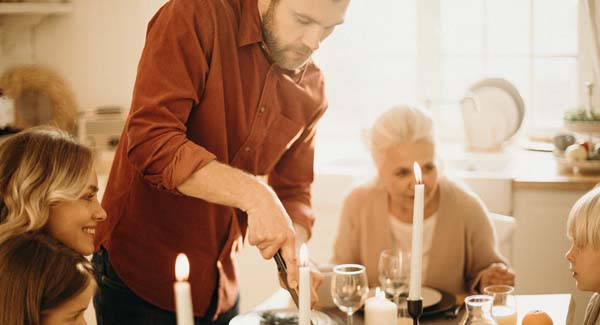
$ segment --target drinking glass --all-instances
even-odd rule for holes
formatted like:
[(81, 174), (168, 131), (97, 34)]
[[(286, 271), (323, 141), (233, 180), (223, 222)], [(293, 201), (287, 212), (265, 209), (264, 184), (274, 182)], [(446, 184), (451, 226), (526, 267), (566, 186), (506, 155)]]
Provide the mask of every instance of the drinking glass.
[(390, 249), (386, 249), (381, 252), (379, 260), (379, 282), (387, 296), (391, 296), (394, 302), (399, 306), (401, 305), (400, 298), (401, 297), (405, 299), (408, 293), (408, 285), (410, 273), (410, 261), (408, 252)]
[(465, 319), (461, 323), (461, 325), (494, 325), (498, 324), (492, 316), (491, 312), (493, 300), (492, 296), (484, 295), (475, 295), (467, 297), (465, 300), (466, 310), (466, 315)]
[(333, 269), (333, 273), (331, 285), (331, 293), (334, 302), (342, 312), (347, 313), (347, 324), (352, 325), (353, 321), (352, 314), (363, 305), (367, 297), (369, 289), (365, 266), (357, 264), (343, 264), (341, 265), (336, 265)]
[(484, 294), (494, 297), (493, 298), (492, 314), (499, 325), (517, 325), (517, 318), (516, 301), (514, 295), (514, 289), (512, 286), (504, 285), (493, 285), (484, 288)]

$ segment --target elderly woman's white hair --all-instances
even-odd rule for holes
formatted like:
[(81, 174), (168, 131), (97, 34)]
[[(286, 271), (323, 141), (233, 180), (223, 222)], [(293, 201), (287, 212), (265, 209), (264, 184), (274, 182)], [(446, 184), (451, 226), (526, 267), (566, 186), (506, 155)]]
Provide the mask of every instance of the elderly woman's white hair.
[(422, 109), (405, 105), (401, 105), (392, 108), (383, 113), (374, 123), (369, 131), (366, 135), (366, 141), (376, 165), (380, 163), (387, 150), (394, 145), (422, 141), (435, 144), (435, 135), (433, 125), (433, 120), (429, 113)]

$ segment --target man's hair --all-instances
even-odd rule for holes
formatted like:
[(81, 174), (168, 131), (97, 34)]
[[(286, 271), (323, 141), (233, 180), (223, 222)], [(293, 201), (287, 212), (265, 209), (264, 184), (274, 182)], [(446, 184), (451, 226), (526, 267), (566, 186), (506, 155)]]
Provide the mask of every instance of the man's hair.
[(589, 246), (595, 249), (600, 249), (600, 187), (597, 186), (579, 199), (570, 210), (567, 223), (567, 234), (573, 241), (576, 247), (585, 247)]
[(50, 206), (59, 202), (77, 199), (86, 186), (93, 167), (93, 155), (91, 149), (80, 144), (68, 133), (52, 127), (35, 127), (12, 136), (0, 144), (0, 243), (14, 235), (30, 231), (41, 230), (46, 224), (49, 216)]
[(94, 279), (92, 266), (86, 258), (46, 234), (29, 232), (15, 236), (0, 244), (0, 324), (20, 324), (39, 325), (41, 321), (41, 316), (46, 312), (63, 304), (85, 290)]

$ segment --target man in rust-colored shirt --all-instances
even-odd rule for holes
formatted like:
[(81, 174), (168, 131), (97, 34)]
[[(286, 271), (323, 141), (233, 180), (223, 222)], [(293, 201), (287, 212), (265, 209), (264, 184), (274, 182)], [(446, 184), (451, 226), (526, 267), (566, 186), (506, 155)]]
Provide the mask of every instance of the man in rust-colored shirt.
[[(350, 0), (171, 0), (163, 6), (149, 23), (145, 47), (139, 65), (130, 114), (115, 156), (103, 202), (109, 218), (95, 233), (98, 250), (93, 259), (98, 274), (99, 290), (94, 300), (99, 324), (173, 324), (175, 320), (173, 287), (175, 258), (181, 251), (189, 257), (193, 305), (197, 324), (226, 324), (238, 311), (239, 302), (234, 257), (245, 234), (250, 244), (258, 247), (264, 259), (269, 259), (280, 249), (289, 269), (288, 279), (292, 287), (297, 286), (296, 242), (308, 240), (313, 220), (310, 203), (310, 186), (313, 179), (314, 128), (327, 107), (322, 74), (310, 59), (311, 54), (344, 18)], [(258, 176), (267, 176), (268, 184), (260, 181)]]

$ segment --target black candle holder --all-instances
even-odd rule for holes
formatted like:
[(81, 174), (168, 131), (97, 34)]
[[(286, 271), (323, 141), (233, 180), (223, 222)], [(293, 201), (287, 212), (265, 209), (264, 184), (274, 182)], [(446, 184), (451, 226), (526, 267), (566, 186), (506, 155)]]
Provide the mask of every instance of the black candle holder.
[(423, 301), (421, 297), (420, 299), (416, 300), (412, 300), (408, 299), (407, 302), (407, 309), (410, 316), (412, 317), (413, 321), (413, 325), (417, 325), (419, 324), (419, 320), (423, 313)]

